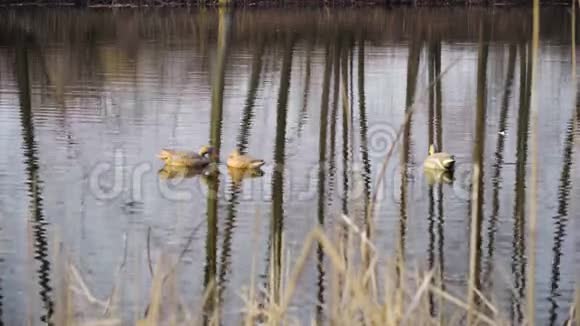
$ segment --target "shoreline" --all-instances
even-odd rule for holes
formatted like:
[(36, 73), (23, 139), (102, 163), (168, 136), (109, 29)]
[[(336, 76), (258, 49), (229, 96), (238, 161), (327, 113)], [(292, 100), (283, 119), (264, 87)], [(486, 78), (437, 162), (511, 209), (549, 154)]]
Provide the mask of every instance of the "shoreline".
[[(223, 5), (218, 1), (207, 2), (194, 0), (180, 0), (174, 1), (152, 0), (79, 0), (56, 2), (40, 1), (15, 2), (0, 4), (0, 9), (58, 8), (75, 9), (146, 9), (169, 8), (215, 9), (225, 7), (239, 9), (344, 9), (371, 8), (382, 8), (387, 9), (401, 7), (436, 8), (469, 8), (473, 7), (486, 8), (512, 8), (531, 7), (529, 2), (517, 0), (499, 1), (500, 2), (482, 0), (470, 1), (458, 1), (454, 2), (434, 0), (435, 1), (425, 0), (411, 1), (399, 0), (395, 1), (349, 0), (328, 1), (320, 0), (313, 1), (295, 0), (286, 1), (266, 0), (251, 1), (241, 0), (231, 0)], [(571, 1), (555, 0), (557, 1), (545, 1), (541, 3), (541, 7), (562, 7), (571, 6)]]
[[(282, 46), (285, 41), (284, 35), (293, 35), (299, 39), (318, 43), (328, 37), (332, 38), (339, 34), (363, 39), (371, 44), (383, 44), (418, 38), (429, 40), (443, 40), (450, 44), (459, 44), (478, 40), (480, 23), (490, 26), (490, 37), (497, 42), (528, 42), (531, 31), (531, 9), (527, 7), (503, 7), (494, 9), (485, 7), (442, 7), (438, 8), (401, 6), (389, 8), (363, 7), (354, 9), (344, 8), (321, 9), (317, 8), (232, 8), (232, 46), (247, 46), (256, 42), (265, 41)], [(191, 40), (190, 45), (198, 41), (203, 43), (215, 39), (218, 32), (219, 11), (214, 8), (205, 10), (197, 7), (183, 8), (168, 7), (131, 9), (117, 9), (103, 8), (78, 9), (72, 8), (21, 8), (0, 10), (0, 20), (4, 21), (0, 32), (0, 44), (8, 44), (21, 34), (14, 31), (28, 31), (44, 43), (69, 41), (72, 36), (79, 45), (89, 39), (95, 42), (119, 42), (119, 30), (125, 31), (125, 37), (146, 38), (164, 37), (172, 40), (183, 38), (189, 40), (190, 35), (198, 35), (197, 41)], [(551, 27), (547, 25), (540, 33), (543, 40), (556, 44), (569, 44), (571, 35), (560, 31), (570, 27), (571, 20), (566, 7), (546, 6), (542, 12), (542, 19), (552, 21)], [(171, 16), (170, 24), (162, 23), (167, 15)], [(205, 33), (199, 34), (200, 29)]]

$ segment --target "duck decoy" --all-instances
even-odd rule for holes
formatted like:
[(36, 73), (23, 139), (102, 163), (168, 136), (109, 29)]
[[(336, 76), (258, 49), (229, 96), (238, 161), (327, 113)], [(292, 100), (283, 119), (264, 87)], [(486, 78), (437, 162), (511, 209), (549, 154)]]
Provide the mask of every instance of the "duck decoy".
[(204, 173), (205, 169), (203, 168), (199, 168), (184, 166), (168, 165), (164, 165), (158, 172), (160, 179), (164, 180), (168, 180), (178, 178), (191, 178)]
[(265, 161), (260, 159), (256, 159), (248, 155), (241, 154), (236, 148), (228, 157), (227, 162), (227, 166), (231, 168), (240, 169), (256, 169), (264, 165)]
[(202, 168), (208, 165), (212, 162), (216, 162), (220, 159), (216, 149), (214, 147), (206, 145), (201, 148), (198, 153), (190, 151), (180, 151), (168, 149), (162, 149), (158, 155), (158, 158), (162, 160), (167, 166), (179, 166), (197, 168)]
[(426, 159), (424, 163), (424, 169), (445, 170), (453, 170), (455, 163), (455, 159), (453, 155), (443, 152), (437, 152), (435, 147), (432, 143), (429, 147), (429, 155)]
[(228, 167), (228, 173), (234, 185), (239, 185), (243, 180), (244, 179), (256, 178), (260, 177), (264, 175), (264, 171), (259, 168), (248, 169), (244, 169), (234, 168)]
[(434, 169), (430, 169), (426, 168), (424, 172), (428, 183), (430, 185), (439, 184), (439, 183), (443, 184), (447, 184), (452, 183), (453, 179), (453, 174), (450, 170)]

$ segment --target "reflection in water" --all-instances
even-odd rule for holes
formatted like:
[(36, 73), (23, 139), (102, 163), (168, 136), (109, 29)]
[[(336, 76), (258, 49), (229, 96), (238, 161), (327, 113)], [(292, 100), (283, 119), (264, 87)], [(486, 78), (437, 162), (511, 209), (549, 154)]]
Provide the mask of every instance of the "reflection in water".
[[(410, 141), (413, 118), (411, 116), (408, 121), (404, 126), (402, 142), (401, 157), (399, 168), (401, 179), (400, 183), (399, 222), (399, 226), (397, 250), (397, 261), (396, 265), (397, 271), (397, 286), (402, 288), (402, 284), (405, 280), (404, 268), (405, 262), (405, 244), (407, 229), (407, 201), (408, 191), (407, 193), (409, 175), (408, 168), (411, 141)], [(405, 113), (408, 113), (414, 101), (417, 83), (417, 79), (420, 62), (420, 58), (423, 42), (416, 34), (409, 44), (406, 80)]]
[[(477, 104), (475, 120), (475, 136), (473, 148), (473, 169), (470, 210), (471, 210), (470, 237), (470, 266), (468, 304), (479, 304), (479, 297), (475, 295), (475, 291), (481, 289), (481, 280), (480, 276), (481, 266), (481, 254), (482, 236), (481, 231), (483, 220), (483, 199), (484, 189), (483, 180), (484, 176), (483, 163), (485, 147), (485, 129), (487, 110), (487, 102), (486, 98), (487, 88), (487, 70), (489, 46), (487, 26), (482, 23), (480, 26), (480, 35), (478, 53), (477, 80)], [(473, 316), (470, 309), (468, 316), (468, 325), (471, 325)]]
[[(428, 216), (427, 218), (429, 222), (428, 225), (428, 233), (429, 235), (427, 253), (428, 251), (428, 262), (429, 270), (433, 270), (435, 267), (435, 241), (434, 218), (434, 206), (433, 187), (430, 185), (428, 193)], [(429, 292), (428, 300), (429, 298), (429, 312), (431, 316), (435, 316), (435, 306), (433, 294)]]
[[(341, 95), (342, 99), (342, 170), (342, 191), (342, 212), (345, 216), (349, 216), (348, 204), (349, 200), (349, 179), (352, 175), (352, 161), (350, 161), (351, 151), (352, 142), (349, 138), (352, 120), (349, 106), (348, 79), (348, 50), (346, 46), (347, 42), (344, 38), (340, 43), (341, 47), (340, 51), (341, 57), (341, 87), (342, 91)], [(343, 241), (342, 243), (348, 243), (348, 231), (345, 225), (342, 233)], [(343, 254), (346, 260), (350, 259), (349, 254), (345, 251), (349, 248), (344, 248)]]
[[(260, 168), (241, 169), (233, 168), (228, 168), (228, 176), (230, 177), (232, 188), (231, 186), (231, 191), (238, 194), (241, 189), (240, 187), (244, 179), (258, 178), (264, 176), (264, 171)], [(228, 247), (223, 247), (226, 248)]]
[(333, 72), (334, 76), (333, 83), (332, 110), (330, 114), (330, 147), (329, 158), (328, 181), (328, 190), (326, 195), (328, 202), (328, 206), (332, 207), (335, 195), (336, 177), (336, 151), (337, 117), (339, 101), (340, 77), (340, 46), (339, 39), (338, 36), (335, 40), (332, 48), (333, 64)]
[(278, 97), (277, 104), (277, 117), (274, 156), (274, 169), (272, 179), (272, 207), (271, 238), (270, 243), (271, 249), (270, 278), (273, 282), (271, 290), (272, 298), (273, 302), (280, 303), (280, 290), (282, 259), (282, 238), (284, 218), (284, 181), (286, 137), (288, 94), (289, 92), (294, 42), (294, 35), (285, 35), (286, 41), (283, 54)]
[[(243, 179), (263, 175), (262, 170), (244, 170), (228, 168), (228, 174), (230, 177), (230, 197), (228, 201), (227, 215), (227, 219), (224, 226), (224, 232), (219, 282), (220, 294), (220, 300), (222, 300), (222, 294), (225, 292), (226, 284), (231, 267), (231, 249), (233, 234), (236, 224), (237, 207), (239, 203), (238, 197), (241, 192), (241, 184)], [(263, 64), (264, 42), (260, 40), (253, 56), (252, 65), (252, 70), (250, 75), (248, 92), (245, 103), (236, 146), (241, 154), (245, 154), (248, 144), (251, 129), (253, 125), (254, 111), (254, 106), (258, 89)]]
[[(442, 79), (438, 77), (441, 76), (441, 41), (439, 38), (431, 42), (430, 51), (430, 83), (435, 91), (434, 94), (434, 102), (435, 104), (433, 117), (434, 121), (428, 121), (435, 126), (433, 127), (435, 135), (431, 137), (435, 139), (435, 144), (440, 148), (444, 148), (443, 139), (443, 122), (442, 105), (443, 101), (442, 94)], [(443, 186), (441, 181), (438, 181), (437, 190), (437, 231), (438, 263), (439, 275), (440, 279), (438, 285), (445, 290), (444, 274), (445, 270), (444, 257), (444, 224), (443, 201)], [(453, 177), (446, 171), (443, 176), (443, 181)], [(445, 324), (444, 315), (441, 314), (440, 324)], [(441, 298), (438, 307), (442, 307), (443, 301)]]
[[(435, 266), (435, 251), (434, 208), (434, 203), (433, 184), (439, 179), (432, 175), (434, 171), (430, 170), (425, 170), (428, 180), (429, 185), (428, 194), (428, 229), (429, 237), (427, 255), (428, 253), (428, 262), (429, 270), (433, 270)], [(434, 132), (434, 113), (435, 92), (434, 87), (429, 87), (428, 119), (428, 144), (433, 144)], [(435, 82), (435, 66), (433, 58), (437, 52), (437, 46), (434, 41), (428, 45), (428, 52), (429, 56), (428, 67), (429, 85)], [(430, 316), (435, 316), (435, 307), (433, 295), (431, 292), (429, 295)], [(440, 143), (435, 145), (440, 146)]]
[[(223, 98), (225, 75), (225, 69), (231, 24), (231, 12), (224, 8), (220, 8), (219, 13), (219, 23), (217, 49), (217, 59), (212, 87), (210, 131), (210, 144), (216, 148), (220, 154), (222, 132), (221, 134), (223, 103)], [(208, 183), (207, 202), (207, 225), (206, 248), (206, 261), (204, 281), (204, 285), (209, 293), (205, 311), (206, 316), (212, 316), (218, 300), (215, 289), (216, 284), (214, 283), (217, 269), (217, 254), (218, 214), (219, 174), (211, 178)]]
[[(360, 150), (362, 162), (362, 166), (361, 175), (363, 183), (363, 202), (364, 208), (362, 213), (365, 232), (371, 242), (374, 238), (374, 224), (369, 213), (370, 209), (371, 187), (371, 165), (369, 155), (368, 123), (365, 94), (365, 43), (362, 36), (358, 34), (357, 39), (358, 48), (357, 61), (357, 79), (359, 122), (360, 144)], [(371, 250), (365, 250), (362, 257), (365, 269), (369, 270), (375, 268), (371, 266), (372, 263)], [(351, 64), (354, 60), (354, 50), (351, 59)], [(350, 75), (354, 74), (352, 66)], [(354, 112), (354, 108), (351, 104), (352, 111)], [(355, 96), (351, 94), (351, 100)], [(354, 155), (354, 143), (353, 145), (353, 157)], [(351, 85), (351, 90), (355, 86)], [(355, 78), (351, 76), (351, 80)], [(353, 124), (352, 128), (355, 128)]]
[(164, 180), (174, 179), (179, 178), (192, 178), (196, 176), (204, 174), (205, 169), (186, 167), (188, 166), (182, 166), (164, 165), (158, 172), (159, 177)]
[(515, 190), (514, 217), (514, 226), (512, 242), (513, 247), (512, 260), (512, 272), (514, 280), (515, 295), (511, 295), (512, 305), (512, 322), (519, 324), (523, 318), (521, 304), (519, 298), (523, 298), (525, 291), (525, 281), (526, 269), (525, 246), (525, 185), (529, 122), (530, 79), (530, 73), (531, 61), (525, 44), (520, 44), (519, 48), (520, 56), (520, 88), (517, 139)]
[(30, 199), (29, 208), (29, 221), (32, 225), (33, 235), (34, 239), (28, 241), (33, 241), (34, 253), (34, 257), (40, 264), (38, 271), (40, 289), (40, 296), (46, 311), (41, 317), (41, 321), (51, 324), (50, 322), (53, 310), (52, 290), (50, 286), (50, 265), (48, 257), (47, 222), (43, 214), (42, 182), (39, 176), (39, 170), (37, 148), (37, 144), (35, 140), (35, 136), (32, 112), (30, 77), (28, 62), (28, 50), (21, 44), (16, 51), (16, 73), (18, 86), (21, 115), (21, 121), (25, 160), (27, 175), (28, 191)]
[[(332, 101), (331, 110), (329, 117), (330, 121), (329, 149), (328, 166), (328, 179), (327, 183), (328, 189), (324, 195), (330, 212), (333, 208), (334, 200), (335, 199), (336, 173), (337, 166), (336, 161), (336, 152), (337, 118), (339, 101), (340, 59), (340, 38), (338, 35), (332, 38), (333, 45), (332, 43), (330, 54), (331, 60), (333, 67), (332, 71), (333, 75)], [(332, 274), (331, 273), (330, 280), (333, 284), (329, 287), (334, 291), (327, 296), (330, 298), (334, 298), (338, 297), (338, 290), (332, 285), (335, 285), (340, 281), (336, 275)]]
[(348, 216), (348, 204), (349, 182), (349, 169), (353, 167), (349, 167), (349, 157), (351, 153), (351, 149), (349, 147), (350, 115), (349, 101), (348, 94), (348, 86), (347, 82), (348, 78), (348, 60), (346, 48), (343, 46), (341, 49), (341, 66), (342, 112), (342, 161), (343, 165), (342, 167), (343, 173), (342, 178), (343, 183), (342, 206), (342, 213)]
[(360, 132), (360, 150), (362, 158), (362, 172), (364, 196), (364, 213), (366, 229), (366, 232), (370, 239), (373, 239), (372, 221), (369, 220), (370, 190), (371, 184), (371, 167), (369, 155), (368, 124), (365, 96), (365, 44), (363, 39), (359, 35), (358, 46), (358, 63), (357, 68), (358, 72), (357, 81), (359, 108), (359, 116), (360, 124), (359, 128)]
[(221, 153), (221, 133), (223, 110), (223, 106), (226, 64), (232, 19), (230, 10), (224, 8), (220, 8), (219, 15), (217, 49), (215, 69), (212, 84), (211, 111), (210, 140), (210, 144), (217, 149), (218, 153)]
[[(453, 179), (453, 175), (452, 171), (447, 170), (433, 169), (424, 169), (424, 172), (427, 182), (430, 186), (437, 185), (448, 184), (452, 183)], [(430, 189), (431, 191), (434, 189)]]
[[(325, 60), (322, 90), (320, 121), (319, 126), (320, 126), (318, 146), (319, 150), (318, 165), (318, 184), (317, 189), (318, 193), (317, 206), (317, 218), (318, 222), (322, 227), (325, 223), (325, 193), (326, 171), (326, 162), (328, 115), (331, 70), (333, 57), (331, 55), (328, 43), (325, 50)], [(325, 282), (324, 257), (322, 246), (318, 243), (316, 252), (317, 262), (317, 298), (316, 321), (322, 323), (323, 307), (325, 302), (324, 297)]]
[[(347, 44), (349, 44), (346, 36), (341, 36), (337, 42), (339, 47), (336, 52), (340, 55), (336, 59), (335, 65), (340, 67), (336, 69), (336, 74), (340, 73), (340, 86), (341, 92), (340, 97), (342, 100), (342, 165), (342, 196), (341, 211), (345, 216), (349, 216), (348, 202), (349, 200), (349, 179), (352, 175), (352, 161), (348, 158), (352, 152), (348, 144), (352, 145), (352, 141), (349, 140), (350, 128), (352, 124), (351, 115), (349, 105), (348, 78), (348, 52)], [(349, 244), (349, 233), (347, 225), (343, 225), (339, 232), (340, 239), (339, 242), (344, 244)], [(345, 245), (341, 249), (345, 261), (349, 261), (352, 257), (351, 248)], [(346, 280), (338, 276), (336, 280), (341, 288)], [(338, 295), (337, 300), (342, 300), (343, 291), (338, 291)]]
[(555, 325), (557, 321), (558, 298), (561, 296), (560, 285), (560, 269), (562, 254), (562, 244), (567, 234), (568, 216), (568, 208), (571, 185), (571, 175), (572, 159), (574, 140), (574, 128), (575, 120), (573, 116), (567, 125), (566, 136), (564, 141), (563, 164), (561, 171), (558, 195), (558, 204), (557, 215), (553, 217), (555, 227), (552, 251), (554, 255), (552, 263), (551, 277), (550, 296), (548, 299), (551, 305), (549, 314), (550, 325)]
[(242, 116), (242, 120), (240, 123), (240, 132), (237, 139), (237, 147), (241, 154), (245, 154), (248, 144), (248, 139), (250, 131), (251, 131), (254, 117), (254, 106), (259, 85), (263, 62), (263, 57), (265, 45), (263, 40), (260, 40), (253, 55), (252, 68), (249, 81), (249, 86), (247, 95)]
[(489, 288), (493, 288), (493, 282), (491, 277), (493, 266), (495, 246), (495, 237), (497, 230), (498, 215), (500, 210), (500, 203), (499, 194), (503, 179), (501, 175), (501, 170), (504, 164), (504, 152), (506, 132), (508, 128), (507, 121), (508, 121), (509, 101), (510, 101), (514, 78), (517, 52), (517, 44), (513, 43), (509, 47), (507, 74), (504, 89), (504, 93), (501, 104), (501, 108), (497, 134), (497, 141), (495, 155), (495, 162), (493, 166), (492, 181), (492, 187), (493, 191), (492, 200), (492, 213), (489, 220), (488, 233), (487, 256), (487, 261), (484, 272), (485, 274), (483, 281), (485, 286)]
[(206, 247), (206, 259), (204, 271), (204, 286), (208, 297), (204, 311), (205, 324), (211, 318), (212, 318), (216, 308), (217, 298), (215, 290), (215, 279), (217, 268), (216, 255), (217, 257), (217, 236), (218, 230), (217, 226), (218, 212), (218, 202), (219, 180), (219, 176), (213, 176), (208, 180), (207, 201), (207, 224)]
[(301, 138), (304, 126), (306, 124), (308, 115), (308, 102), (310, 93), (310, 89), (312, 62), (311, 63), (312, 58), (313, 42), (308, 42), (306, 52), (306, 66), (305, 70), (304, 83), (302, 103), (302, 108), (299, 116), (296, 137)]
[[(435, 285), (444, 289), (444, 235), (443, 196), (443, 184), (452, 183), (453, 179), (453, 171), (428, 169), (423, 170), (429, 186), (428, 195), (428, 219), (429, 223), (428, 228), (429, 236), (428, 257), (430, 269), (438, 268), (439, 273), (439, 284)], [(443, 148), (442, 99), (442, 79), (440, 78), (441, 70), (441, 41), (438, 39), (429, 43), (428, 52), (429, 59), (428, 64), (429, 88), (428, 125), (428, 144), (434, 144), (439, 148)], [(435, 306), (432, 293), (429, 298), (430, 302), (431, 314), (435, 314)], [(437, 237), (437, 249), (438, 261), (435, 266), (435, 240)], [(443, 315), (441, 315), (440, 323), (444, 325)], [(435, 216), (435, 203), (437, 206), (437, 216)], [(440, 298), (439, 307), (443, 306)], [(435, 200), (434, 193), (438, 194)], [(435, 225), (435, 217), (437, 217), (437, 222)], [(436, 278), (432, 283), (436, 283)]]

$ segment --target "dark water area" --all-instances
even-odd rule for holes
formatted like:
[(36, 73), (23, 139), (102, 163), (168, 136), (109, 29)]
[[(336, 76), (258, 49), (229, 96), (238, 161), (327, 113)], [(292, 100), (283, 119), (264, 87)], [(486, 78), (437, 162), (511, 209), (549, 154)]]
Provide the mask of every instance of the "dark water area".
[[(527, 282), (530, 156), (531, 9), (419, 9), (402, 8), (345, 10), (293, 9), (227, 11), (174, 9), (141, 11), (0, 10), (0, 242), (0, 322), (7, 325), (42, 324), (53, 317), (63, 268), (57, 258), (64, 250), (95, 298), (103, 300), (117, 287), (121, 316), (132, 322), (145, 312), (150, 281), (149, 256), (155, 261), (161, 252), (182, 256), (178, 291), (185, 302), (195, 307), (209, 282), (216, 279), (222, 305), (222, 319), (227, 325), (237, 320), (244, 303), (239, 292), (254, 279), (265, 287), (269, 279), (292, 266), (308, 232), (317, 224), (334, 231), (344, 214), (363, 227), (371, 194), (378, 193), (372, 239), (383, 260), (401, 254), (408, 265), (441, 270), (444, 289), (463, 298), (469, 275), (469, 235), (472, 215), (478, 219), (477, 284), (513, 325), (523, 322)], [(536, 288), (536, 316), (539, 325), (562, 325), (572, 302), (580, 264), (579, 212), (580, 208), (580, 112), (572, 62), (571, 15), (566, 8), (543, 8), (537, 74), (539, 177)], [(305, 324), (315, 317), (328, 295), (325, 255), (319, 253), (307, 262), (292, 308)], [(208, 142), (220, 150), (219, 177), (185, 175), (166, 169), (156, 155), (163, 147), (196, 150)], [(457, 167), (450, 183), (441, 182), (447, 175), (425, 175), (422, 166), (430, 143), (456, 156)], [(228, 171), (223, 162), (234, 147), (267, 161), (262, 174), (243, 176)], [(472, 207), (471, 192), (474, 163), (483, 171), (478, 181), (480, 199)], [(383, 160), (393, 144), (397, 145), (379, 189), (375, 189)], [(397, 134), (411, 105), (414, 113), (396, 143)]]

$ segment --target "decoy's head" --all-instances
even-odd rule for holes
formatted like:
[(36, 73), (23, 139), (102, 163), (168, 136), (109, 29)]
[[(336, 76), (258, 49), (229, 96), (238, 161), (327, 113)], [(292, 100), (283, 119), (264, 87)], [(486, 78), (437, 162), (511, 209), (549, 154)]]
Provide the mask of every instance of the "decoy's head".
[(158, 155), (156, 156), (164, 162), (166, 162), (170, 160), (171, 154), (169, 151), (170, 150), (162, 149)]
[(200, 149), (199, 154), (200, 156), (209, 158), (212, 162), (218, 162), (219, 160), (219, 154), (217, 150), (214, 146), (209, 145), (205, 145)]

